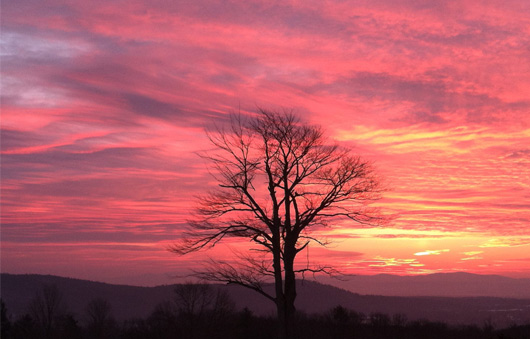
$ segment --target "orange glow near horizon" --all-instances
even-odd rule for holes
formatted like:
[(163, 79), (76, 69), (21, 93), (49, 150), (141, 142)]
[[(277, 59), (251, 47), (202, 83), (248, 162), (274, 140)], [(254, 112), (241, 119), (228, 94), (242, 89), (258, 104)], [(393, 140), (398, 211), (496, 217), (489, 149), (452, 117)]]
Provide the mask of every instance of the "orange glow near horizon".
[(249, 242), (226, 242), (211, 250), (177, 258), (166, 248), (181, 236), (194, 205), (194, 197), (217, 185), (197, 152), (211, 147), (203, 129), (225, 123), (230, 112), (252, 113), (257, 106), (269, 109), (293, 108), (307, 123), (321, 125), (332, 142), (348, 147), (374, 164), (387, 191), (376, 206), (393, 219), (386, 227), (368, 228), (339, 219), (330, 227), (316, 229), (314, 235), (330, 240), (330, 247), (311, 246), (301, 254), (299, 265), (306, 265), (306, 260), (333, 265), (345, 274), (391, 273), (409, 275), (459, 271), (530, 278), (530, 63), (528, 53), (530, 7), (517, 0), (481, 3), (393, 1), (316, 3), (249, 1), (239, 3), (130, 1), (125, 4), (102, 3), (98, 6), (53, 0), (37, 2), (22, 0), (2, 5), (2, 78), (1, 163), (2, 271), (12, 273), (44, 273), (114, 282), (146, 284), (167, 283), (197, 267), (209, 256), (230, 260), (233, 252), (249, 249)]

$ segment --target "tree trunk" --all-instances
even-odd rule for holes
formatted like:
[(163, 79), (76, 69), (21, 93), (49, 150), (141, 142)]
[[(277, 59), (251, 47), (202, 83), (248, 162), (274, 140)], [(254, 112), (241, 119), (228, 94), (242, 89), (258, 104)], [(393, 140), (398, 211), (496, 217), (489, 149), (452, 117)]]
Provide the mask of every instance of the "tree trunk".
[(285, 318), (286, 330), (287, 338), (292, 337), (294, 330), (294, 317), (296, 309), (295, 310), (296, 289), (296, 282), (294, 270), (294, 264), (295, 252), (285, 248), (284, 259), (284, 269), (285, 273), (284, 282), (284, 294), (285, 304), (284, 302), (285, 312), (284, 316)]
[(278, 339), (285, 339), (289, 338), (287, 333), (287, 329), (285, 300), (282, 271), (282, 267), (281, 250), (279, 228), (278, 226), (278, 231), (273, 237), (273, 260), (275, 283), (275, 292), (276, 296), (275, 301), (277, 309), (278, 323)]
[[(282, 260), (279, 251), (277, 255), (274, 252), (275, 278), (276, 302), (278, 321), (278, 339), (287, 339), (292, 338), (294, 331), (294, 325), (293, 323), (295, 311), (294, 303), (296, 298), (296, 283), (294, 269), (294, 250), (284, 250), (283, 267), (285, 276), (283, 278), (281, 267)], [(276, 269), (277, 266), (281, 269)]]
[(277, 296), (276, 307), (277, 305), (278, 325), (278, 339), (286, 339), (288, 338), (287, 329), (287, 324), (285, 320), (285, 300), (280, 300)]

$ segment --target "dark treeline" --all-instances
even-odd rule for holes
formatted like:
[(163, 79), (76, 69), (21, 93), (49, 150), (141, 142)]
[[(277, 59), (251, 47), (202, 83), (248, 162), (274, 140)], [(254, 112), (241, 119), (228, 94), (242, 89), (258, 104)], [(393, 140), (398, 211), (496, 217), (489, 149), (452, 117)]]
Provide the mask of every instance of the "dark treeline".
[[(276, 319), (273, 315), (269, 317), (257, 316), (247, 309), (236, 310), (235, 305), (227, 293), (210, 285), (192, 284), (184, 284), (176, 287), (173, 299), (158, 305), (146, 319), (135, 319), (119, 322), (114, 319), (111, 306), (105, 299), (95, 299), (86, 305), (84, 314), (71, 314), (62, 300), (61, 294), (55, 285), (45, 285), (37, 292), (27, 308), (27, 313), (13, 320), (5, 303), (1, 302), (1, 338), (6, 339), (97, 339), (102, 338), (143, 339), (204, 339), (217, 338), (244, 339), (249, 338), (264, 339), (275, 338), (277, 333)], [(487, 322), (482, 326), (450, 326), (444, 323), (425, 320), (408, 320), (403, 314), (389, 315), (380, 313), (364, 314), (347, 309), (341, 306), (337, 306), (324, 313), (308, 315), (301, 313), (296, 314), (294, 339), (318, 338), (379, 339), (387, 338), (406, 339), (424, 338), (487, 339), (530, 339), (530, 324), (502, 329), (496, 329), (493, 324)]]

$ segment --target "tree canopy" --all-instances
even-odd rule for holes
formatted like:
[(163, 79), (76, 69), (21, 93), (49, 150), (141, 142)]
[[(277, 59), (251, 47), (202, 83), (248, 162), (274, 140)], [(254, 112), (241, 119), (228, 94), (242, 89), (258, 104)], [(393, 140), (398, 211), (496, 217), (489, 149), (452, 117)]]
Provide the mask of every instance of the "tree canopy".
[[(380, 222), (381, 218), (375, 209), (370, 207), (370, 203), (380, 198), (381, 186), (371, 163), (354, 154), (350, 149), (329, 143), (320, 127), (305, 123), (292, 112), (278, 112), (260, 109), (255, 116), (248, 117), (240, 115), (232, 116), (229, 126), (207, 132), (214, 149), (201, 155), (212, 164), (211, 172), (218, 183), (218, 188), (201, 196), (195, 216), (189, 222), (190, 228), (181, 241), (170, 249), (176, 253), (184, 254), (215, 245), (226, 237), (245, 238), (254, 243), (260, 255), (240, 254), (238, 265), (227, 262), (211, 261), (199, 276), (206, 279), (242, 285), (255, 290), (276, 303), (282, 329), (286, 327), (294, 311), (294, 301), (296, 297), (295, 274), (307, 272), (330, 272), (331, 266), (295, 266), (295, 257), (312, 242), (325, 246), (326, 240), (311, 236), (311, 230), (326, 226), (331, 227), (340, 219), (346, 218), (357, 224), (372, 225)], [(263, 290), (263, 281), (268, 275), (275, 284), (274, 294)]]

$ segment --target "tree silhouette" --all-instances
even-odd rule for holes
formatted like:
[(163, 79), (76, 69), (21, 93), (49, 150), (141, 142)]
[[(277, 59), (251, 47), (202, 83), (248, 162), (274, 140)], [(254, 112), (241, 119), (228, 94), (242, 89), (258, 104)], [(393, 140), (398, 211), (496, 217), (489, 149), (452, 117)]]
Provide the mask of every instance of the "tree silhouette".
[(228, 293), (222, 290), (213, 288), (211, 285), (201, 284), (186, 283), (175, 286), (175, 302), (179, 314), (188, 316), (191, 315), (198, 317), (203, 317), (208, 313), (212, 316), (217, 316), (234, 312), (234, 305)]
[[(202, 155), (213, 164), (212, 174), (219, 184), (218, 189), (200, 197), (196, 217), (189, 222), (190, 229), (180, 243), (175, 244), (171, 249), (175, 253), (184, 254), (215, 245), (226, 237), (246, 238), (257, 245), (257, 255), (238, 254), (238, 264), (222, 261), (211, 260), (204, 271), (198, 273), (199, 277), (209, 280), (238, 284), (252, 289), (275, 302), (278, 316), (280, 337), (288, 337), (295, 310), (296, 286), (295, 275), (310, 272), (333, 272), (332, 266), (295, 266), (295, 259), (312, 241), (324, 246), (327, 241), (312, 236), (310, 231), (320, 227), (328, 226), (342, 217), (361, 224), (377, 224), (381, 219), (374, 209), (369, 208), (369, 204), (380, 197), (381, 188), (370, 163), (351, 153), (350, 149), (328, 144), (320, 127), (307, 124), (291, 112), (277, 112), (259, 109), (256, 116), (246, 118), (241, 115), (233, 115), (228, 129), (219, 128), (207, 134), (215, 150)], [(274, 282), (274, 292), (265, 290), (263, 284), (268, 278)]]
[(111, 305), (107, 300), (100, 298), (95, 298), (90, 301), (86, 307), (85, 312), (88, 319), (88, 325), (87, 323), (88, 330), (92, 338), (97, 339), (109, 338), (113, 337), (113, 332), (115, 325), (115, 320), (112, 315), (112, 309)]
[(29, 311), (31, 316), (38, 325), (46, 338), (53, 338), (55, 329), (56, 330), (61, 317), (65, 315), (65, 307), (62, 298), (62, 294), (56, 285), (50, 285), (44, 284), (41, 290), (37, 291), (37, 292), (29, 304)]
[(175, 297), (174, 301), (178, 312), (179, 319), (186, 329), (184, 337), (192, 338), (211, 337), (214, 332), (220, 338), (220, 329), (226, 321), (226, 318), (233, 314), (235, 307), (233, 302), (228, 293), (225, 291), (207, 284), (202, 284), (184, 283), (186, 284), (177, 285), (175, 289)]

